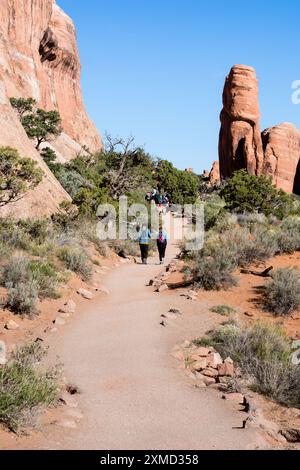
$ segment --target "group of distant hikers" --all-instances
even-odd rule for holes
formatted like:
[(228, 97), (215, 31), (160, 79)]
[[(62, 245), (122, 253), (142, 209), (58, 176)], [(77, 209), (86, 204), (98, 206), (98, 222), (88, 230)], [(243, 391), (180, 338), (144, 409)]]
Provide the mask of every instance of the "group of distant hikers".
[(164, 192), (162, 193), (157, 189), (153, 189), (153, 190), (147, 193), (145, 197), (146, 200), (151, 203), (156, 204), (156, 206), (159, 212), (165, 214), (170, 206), (170, 196), (168, 192)]
[[(138, 228), (138, 239), (140, 247), (141, 257), (143, 264), (147, 264), (149, 253), (149, 248), (151, 240), (154, 238), (156, 242), (159, 258), (160, 265), (164, 263), (164, 262), (168, 240), (168, 233), (164, 230), (162, 225), (159, 226), (159, 229), (153, 238), (150, 228), (145, 224), (140, 228)], [(166, 192), (162, 193), (158, 190), (154, 189), (146, 194), (145, 199), (149, 202), (155, 204), (160, 214), (165, 214), (170, 206), (170, 195)]]

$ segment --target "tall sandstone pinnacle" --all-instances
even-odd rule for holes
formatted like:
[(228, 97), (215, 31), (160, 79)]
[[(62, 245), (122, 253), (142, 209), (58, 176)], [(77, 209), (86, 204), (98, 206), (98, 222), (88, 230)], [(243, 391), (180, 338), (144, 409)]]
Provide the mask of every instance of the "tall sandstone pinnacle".
[(260, 126), (260, 114), (258, 98), (258, 83), (254, 68), (243, 65), (235, 65), (231, 70), (229, 75), (226, 79), (223, 94), (223, 107), (220, 118), (221, 122), (219, 145), (220, 172), (223, 178), (230, 177), (234, 171), (245, 168), (250, 172), (258, 175), (261, 171), (263, 163), (263, 153)]
[(258, 83), (254, 68), (244, 65), (234, 65), (226, 79), (223, 94), (223, 107), (220, 118), (221, 126), (219, 144), (220, 177), (225, 179), (231, 176), (234, 171), (244, 168), (252, 174), (260, 175), (265, 174), (271, 177), (275, 185), (287, 192), (300, 194), (300, 132), (294, 125), (287, 123), (280, 124), (260, 132), (260, 115), (258, 95)]
[(58, 109), (62, 118), (63, 134), (56, 140), (51, 143), (62, 162), (74, 157), (85, 145), (92, 151), (99, 150), (102, 146), (100, 135), (87, 114), (83, 102), (80, 85), (80, 62), (76, 42), (76, 32), (73, 22), (59, 7), (54, 0), (1, 0), (0, 17), (0, 146), (9, 146), (17, 148), (22, 156), (26, 156), (38, 161), (45, 174), (43, 182), (34, 190), (17, 203), (13, 203), (1, 209), (0, 215), (8, 213), (17, 216), (33, 215), (38, 216), (55, 211), (62, 200), (68, 199), (68, 196), (42, 161), (32, 142), (27, 137), (16, 115), (9, 102), (9, 97), (32, 97), (36, 99), (39, 106), (47, 110)]

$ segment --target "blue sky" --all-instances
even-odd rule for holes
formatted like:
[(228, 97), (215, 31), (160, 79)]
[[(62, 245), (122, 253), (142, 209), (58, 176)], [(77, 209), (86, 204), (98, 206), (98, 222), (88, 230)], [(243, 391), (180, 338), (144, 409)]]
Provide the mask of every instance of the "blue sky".
[(102, 134), (107, 131), (114, 135), (134, 135), (137, 143), (155, 156), (168, 159), (180, 168), (192, 167), (198, 172), (210, 167), (212, 161), (217, 159), (217, 150), (222, 91), (225, 77), (234, 63), (243, 63), (255, 67), (260, 81), (261, 129), (286, 121), (294, 122), (300, 129), (300, 105), (291, 104), (292, 82), (300, 79), (299, 28), (300, 0), (238, 0), (57, 0), (58, 4), (72, 17), (76, 25), (82, 64), (82, 86), (87, 109)]

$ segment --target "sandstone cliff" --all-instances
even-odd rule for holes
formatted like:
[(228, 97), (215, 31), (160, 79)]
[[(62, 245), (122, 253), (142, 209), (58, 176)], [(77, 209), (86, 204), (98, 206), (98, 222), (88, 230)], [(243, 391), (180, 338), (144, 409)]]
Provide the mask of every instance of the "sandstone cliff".
[(256, 175), (265, 174), (271, 176), (277, 187), (289, 192), (300, 194), (300, 131), (292, 124), (284, 123), (260, 132), (260, 115), (258, 95), (258, 84), (255, 71), (252, 67), (241, 65), (234, 65), (226, 79), (223, 94), (223, 109), (221, 113), (221, 125), (219, 145), (220, 177), (225, 178), (230, 177), (234, 171), (244, 168)]
[(270, 175), (277, 187), (278, 187), (289, 193), (294, 192), (300, 195), (300, 131), (293, 125), (289, 123), (284, 123), (266, 130), (262, 134), (262, 138), (265, 151), (264, 173)]
[(36, 99), (39, 106), (47, 110), (58, 109), (61, 115), (64, 132), (59, 139), (51, 144), (58, 152), (60, 160), (67, 160), (74, 157), (84, 144), (93, 151), (98, 150), (102, 145), (99, 133), (85, 111), (80, 86), (80, 62), (76, 42), (76, 32), (72, 21), (59, 7), (54, 0), (1, 0), (0, 17), (0, 146), (11, 146), (17, 148), (22, 156), (27, 156), (39, 161), (46, 175), (43, 182), (34, 191), (19, 202), (1, 210), (1, 214), (8, 211), (16, 215), (39, 215), (53, 212), (63, 199), (68, 199), (67, 195), (43, 163), (33, 144), (27, 137), (14, 112), (9, 103), (9, 97), (32, 97)]

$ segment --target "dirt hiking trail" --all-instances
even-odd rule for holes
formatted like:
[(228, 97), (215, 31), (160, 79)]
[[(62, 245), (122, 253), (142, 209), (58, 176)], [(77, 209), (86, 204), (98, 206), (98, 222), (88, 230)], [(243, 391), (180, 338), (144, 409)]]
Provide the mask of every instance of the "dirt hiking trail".
[[(31, 436), (16, 441), (8, 447), (39, 449), (219, 449), (251, 449), (264, 447), (262, 436), (254, 429), (239, 429), (246, 414), (233, 410), (221, 397), (220, 393), (214, 390), (195, 388), (171, 355), (172, 348), (186, 337), (184, 315), (176, 325), (160, 326), (161, 314), (168, 312), (168, 308), (181, 306), (179, 295), (171, 292), (160, 294), (153, 292), (153, 288), (147, 287), (148, 281), (163, 270), (156, 257), (150, 259), (147, 266), (139, 264), (124, 264), (106, 276), (105, 283), (111, 294), (86, 303), (86, 308), (49, 339), (51, 361), (57, 355), (64, 365), (64, 372), (69, 382), (76, 384), (82, 392), (75, 397), (78, 402), (74, 407), (60, 407), (59, 415), (64, 414), (61, 408), (67, 408), (63, 421), (44, 426)], [(176, 245), (170, 241), (167, 253), (167, 262), (179, 251)], [(205, 331), (209, 323), (201, 325)]]

